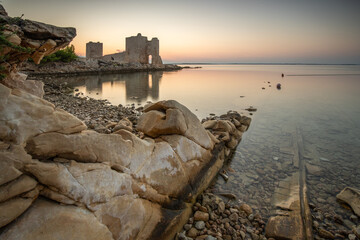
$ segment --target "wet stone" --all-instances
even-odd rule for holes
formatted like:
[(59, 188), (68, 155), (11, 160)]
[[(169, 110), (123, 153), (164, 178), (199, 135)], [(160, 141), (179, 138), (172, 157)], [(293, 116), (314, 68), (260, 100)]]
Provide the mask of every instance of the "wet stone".
[(187, 236), (193, 238), (197, 236), (198, 234), (198, 230), (197, 229), (193, 227), (194, 228), (192, 228), (187, 232)]
[(195, 222), (195, 228), (199, 230), (201, 230), (205, 228), (205, 222), (203, 221), (199, 221)]
[(208, 221), (209, 219), (209, 214), (204, 212), (198, 211), (196, 211), (194, 215), (194, 220), (197, 221)]
[(191, 229), (192, 225), (190, 224), (185, 224), (183, 228), (187, 231)]

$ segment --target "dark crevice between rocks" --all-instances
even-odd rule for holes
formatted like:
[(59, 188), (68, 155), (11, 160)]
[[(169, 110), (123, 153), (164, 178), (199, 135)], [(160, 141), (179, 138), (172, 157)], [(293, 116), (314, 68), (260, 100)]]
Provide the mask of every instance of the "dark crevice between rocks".
[[(174, 226), (170, 223), (174, 223), (178, 219), (182, 217), (181, 215), (183, 214), (187, 215), (184, 211), (188, 210), (185, 208), (190, 206), (197, 198), (197, 194), (201, 194), (201, 192), (198, 192), (199, 188), (202, 187), (201, 185), (209, 168), (215, 164), (219, 157), (221, 152), (225, 147), (225, 142), (220, 142), (214, 146), (214, 148), (212, 151), (212, 156), (210, 160), (199, 172), (190, 184), (184, 188), (179, 194), (179, 198), (174, 201), (171, 201), (170, 205), (162, 206), (162, 211), (163, 217), (162, 222), (158, 223), (151, 235), (150, 239), (159, 239), (159, 236), (167, 236), (166, 231), (172, 232), (172, 228), (179, 228), (176, 224)], [(225, 161), (229, 159), (232, 155), (231, 153)], [(217, 174), (213, 177), (216, 178)], [(185, 204), (189, 204), (187, 207)], [(191, 212), (191, 208), (189, 211)]]

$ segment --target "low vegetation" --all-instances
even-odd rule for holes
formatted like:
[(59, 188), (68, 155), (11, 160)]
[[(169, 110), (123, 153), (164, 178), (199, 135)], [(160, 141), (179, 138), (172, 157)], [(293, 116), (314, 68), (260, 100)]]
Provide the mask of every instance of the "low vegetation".
[[(5, 35), (4, 32), (5, 28), (4, 25), (0, 25), (0, 53), (2, 53), (3, 49), (6, 48), (11, 48), (14, 52), (14, 50), (19, 52), (28, 53), (30, 53), (29, 54), (33, 52), (33, 49), (20, 46), (14, 44), (7, 40), (7, 38), (10, 36)], [(6, 63), (9, 56), (8, 54), (1, 54), (0, 57), (0, 80), (2, 79), (6, 76), (4, 64)], [(19, 17), (17, 18), (13, 18), (12, 17), (11, 22), (15, 22), (15, 23), (21, 20), (21, 18)]]
[(49, 62), (70, 62), (78, 58), (78, 57), (75, 53), (75, 49), (73, 45), (69, 46), (67, 46), (67, 47), (56, 52), (50, 55), (46, 56), (41, 60), (41, 64)]

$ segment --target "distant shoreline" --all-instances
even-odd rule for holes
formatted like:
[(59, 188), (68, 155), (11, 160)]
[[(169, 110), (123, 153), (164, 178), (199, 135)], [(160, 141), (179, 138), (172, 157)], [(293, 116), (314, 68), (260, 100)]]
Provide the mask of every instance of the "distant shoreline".
[(359, 66), (360, 64), (355, 64), (357, 63), (351, 64), (336, 64), (318, 63), (205, 63), (197, 62), (199, 63), (178, 62), (180, 63), (174, 62), (170, 62), (166, 64), (186, 65), (316, 65), (320, 66), (322, 65), (326, 66), (327, 65), (334, 66), (338, 65), (339, 66)]

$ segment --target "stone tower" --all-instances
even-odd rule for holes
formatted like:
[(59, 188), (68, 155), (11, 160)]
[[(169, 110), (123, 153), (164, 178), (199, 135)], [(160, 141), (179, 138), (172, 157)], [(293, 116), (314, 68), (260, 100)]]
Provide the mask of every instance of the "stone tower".
[[(143, 36), (140, 33), (136, 35), (138, 36), (127, 37), (126, 40), (126, 60), (130, 63), (136, 63), (147, 64), (151, 63), (153, 65), (162, 65), (162, 61), (160, 56), (159, 53), (159, 40), (156, 38), (154, 38), (150, 41), (147, 40), (147, 37)], [(151, 62), (149, 62), (149, 58), (151, 55)]]
[(86, 45), (86, 57), (87, 59), (92, 58), (101, 58), (103, 55), (103, 43), (97, 42), (88, 42)]

